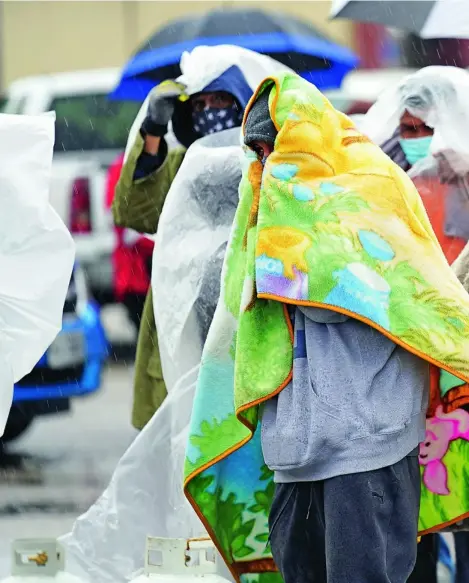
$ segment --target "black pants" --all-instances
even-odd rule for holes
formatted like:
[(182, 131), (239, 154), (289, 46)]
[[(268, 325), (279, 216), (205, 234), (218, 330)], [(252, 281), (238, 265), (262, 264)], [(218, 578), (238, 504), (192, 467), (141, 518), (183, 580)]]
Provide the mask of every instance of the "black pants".
[(469, 532), (461, 532), (454, 535), (456, 555), (456, 576), (455, 583), (469, 583)]
[[(439, 536), (434, 534), (423, 536), (418, 547), (417, 559), (416, 564), (408, 583), (437, 583), (437, 568), (439, 552)], [(456, 558), (456, 572), (455, 583), (469, 583), (469, 532), (461, 532), (454, 535)]]
[(342, 476), (317, 482), (286, 484), (277, 484), (269, 520), (270, 536), (273, 557), (286, 583), (406, 583), (413, 569), (416, 559), (419, 504), (420, 500), (420, 476), (418, 458), (414, 455), (405, 458), (392, 466), (374, 471)]
[(439, 537), (435, 534), (430, 534), (422, 537), (421, 541), (418, 545), (417, 552), (417, 560), (412, 574), (408, 580), (408, 583), (437, 583), (437, 569), (439, 550)]

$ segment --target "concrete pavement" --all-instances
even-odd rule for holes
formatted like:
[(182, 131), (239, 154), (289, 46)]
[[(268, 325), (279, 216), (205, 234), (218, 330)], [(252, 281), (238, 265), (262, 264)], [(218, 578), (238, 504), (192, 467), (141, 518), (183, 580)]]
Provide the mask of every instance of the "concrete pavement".
[(130, 416), (132, 392), (132, 367), (113, 365), (106, 370), (102, 389), (95, 395), (74, 401), (72, 412), (68, 414), (52, 416), (37, 419), (29, 432), (12, 445), (0, 471), (0, 580), (10, 573), (9, 559), (10, 541), (16, 538), (45, 537), (56, 537), (68, 531), (76, 517), (91, 505), (106, 486), (119, 459), (135, 435), (130, 423)]

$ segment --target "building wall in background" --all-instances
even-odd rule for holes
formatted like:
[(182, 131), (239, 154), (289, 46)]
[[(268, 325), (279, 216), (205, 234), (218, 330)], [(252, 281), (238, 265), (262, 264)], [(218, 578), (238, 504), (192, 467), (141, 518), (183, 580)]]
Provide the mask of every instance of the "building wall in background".
[(263, 0), (248, 2), (162, 0), (158, 1), (103, 1), (95, 0), (91, 2), (24, 0), (16, 2), (3, 2), (3, 14), (0, 39), (3, 62), (0, 71), (2, 89), (18, 77), (79, 69), (122, 66), (135, 49), (156, 29), (170, 20), (190, 13), (199, 13), (215, 7), (237, 5), (241, 7), (255, 6), (283, 11), (310, 21), (332, 38), (347, 46), (353, 46), (353, 25), (345, 21), (330, 23), (327, 19), (330, 8), (330, 0), (306, 1), (275, 1)]

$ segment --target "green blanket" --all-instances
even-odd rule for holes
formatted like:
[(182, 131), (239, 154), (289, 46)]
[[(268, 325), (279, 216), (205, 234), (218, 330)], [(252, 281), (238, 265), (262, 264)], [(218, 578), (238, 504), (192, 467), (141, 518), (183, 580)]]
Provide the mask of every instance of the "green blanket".
[[(291, 73), (264, 81), (253, 100), (263, 91), (270, 91), (269, 104), (272, 118), (278, 130), (274, 152), (269, 156), (264, 170), (255, 156), (247, 150), (240, 192), (240, 200), (225, 261), (221, 295), (202, 358), (186, 455), (185, 492), (237, 579), (279, 579), (268, 546), (268, 518), (274, 487), (271, 473), (264, 463), (260, 444), (259, 404), (281, 391), (292, 378), (292, 332), (285, 304), (322, 307), (342, 312), (369, 324), (408, 350), (449, 373), (455, 386), (469, 379), (469, 298), (447, 263), (432, 230), (419, 196), (410, 179), (376, 146), (358, 132), (346, 116), (336, 111), (315, 87)], [(451, 486), (456, 499), (445, 505), (448, 494), (423, 495), (422, 528), (433, 529), (469, 513), (469, 499), (455, 495), (462, 479), (459, 475)], [(459, 461), (460, 434), (436, 430), (443, 436), (428, 458), (443, 465), (446, 453)], [(425, 469), (430, 486), (441, 490), (443, 472), (433, 467)], [(456, 423), (442, 418), (435, 423)]]

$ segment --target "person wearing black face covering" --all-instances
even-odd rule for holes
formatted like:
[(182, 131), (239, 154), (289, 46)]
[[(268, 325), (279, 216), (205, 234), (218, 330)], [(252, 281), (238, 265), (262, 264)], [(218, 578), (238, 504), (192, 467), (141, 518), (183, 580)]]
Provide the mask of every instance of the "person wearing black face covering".
[[(147, 114), (123, 168), (116, 189), (112, 208), (115, 224), (146, 234), (155, 234), (165, 198), (185, 156), (186, 149), (198, 138), (241, 125), (244, 110), (252, 94), (252, 90), (238, 67), (233, 65), (200, 92), (185, 101), (180, 100), (186, 88), (174, 81), (168, 81), (154, 88), (150, 94)], [(166, 397), (167, 392), (162, 373), (153, 308), (152, 292), (150, 288), (145, 301), (137, 345), (134, 386), (134, 396), (132, 423), (138, 430), (143, 428)], [(182, 146), (169, 150), (165, 137), (170, 121), (175, 136)]]

